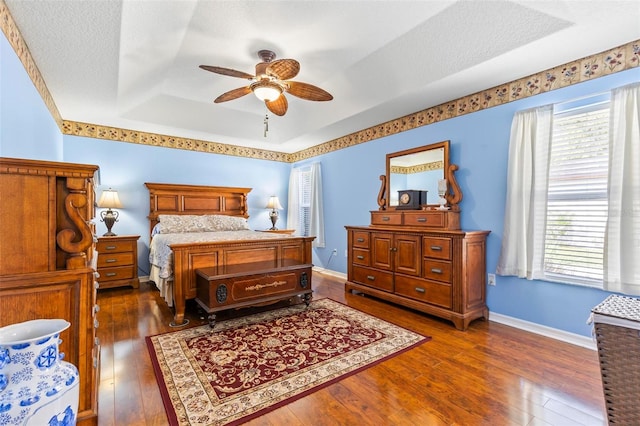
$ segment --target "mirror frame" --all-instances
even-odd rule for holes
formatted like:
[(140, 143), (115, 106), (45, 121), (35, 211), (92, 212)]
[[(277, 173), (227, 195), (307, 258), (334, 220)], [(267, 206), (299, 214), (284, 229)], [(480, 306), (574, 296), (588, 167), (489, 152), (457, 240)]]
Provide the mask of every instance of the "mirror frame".
[[(445, 195), (447, 202), (446, 206), (453, 211), (459, 211), (458, 203), (462, 200), (462, 193), (453, 174), (458, 169), (458, 165), (450, 164), (449, 149), (450, 141), (446, 140), (440, 142), (387, 154), (386, 157), (386, 174), (379, 177), (382, 182), (378, 199), (379, 210), (395, 210), (397, 206), (392, 206), (389, 204), (391, 169), (390, 164), (392, 159), (406, 155), (414, 154), (436, 149), (443, 149), (443, 176), (447, 181), (447, 192)], [(422, 209), (426, 210), (438, 208), (440, 204), (429, 204), (422, 205)]]

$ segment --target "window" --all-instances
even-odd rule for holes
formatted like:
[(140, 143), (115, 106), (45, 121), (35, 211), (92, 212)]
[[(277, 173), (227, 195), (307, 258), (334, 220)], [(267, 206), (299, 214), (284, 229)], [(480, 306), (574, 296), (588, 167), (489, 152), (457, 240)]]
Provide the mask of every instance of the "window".
[(303, 236), (315, 237), (312, 243), (312, 247), (317, 248), (325, 248), (323, 209), (321, 166), (319, 162), (315, 162), (308, 166), (298, 167), (292, 168), (289, 181), (289, 188), (287, 224), (287, 228), (296, 230), (296, 235)]
[(501, 275), (512, 275), (531, 280), (540, 279), (592, 286), (609, 291), (640, 296), (640, 189), (640, 82), (614, 89), (606, 94), (553, 106), (547, 105), (516, 112), (511, 127), (504, 230), (496, 272)]
[(299, 196), (298, 205), (298, 222), (300, 225), (300, 231), (302, 236), (310, 236), (311, 208), (311, 169), (301, 170), (298, 176), (298, 183), (299, 187), (298, 198)]
[(549, 157), (549, 168), (547, 196), (547, 210), (544, 252), (544, 273), (547, 279), (557, 281), (601, 287), (603, 276), (604, 242), (608, 208), (607, 191), (609, 148), (609, 115), (610, 105), (608, 99), (593, 103), (593, 98), (589, 104), (567, 109), (562, 105), (554, 105), (551, 147)]

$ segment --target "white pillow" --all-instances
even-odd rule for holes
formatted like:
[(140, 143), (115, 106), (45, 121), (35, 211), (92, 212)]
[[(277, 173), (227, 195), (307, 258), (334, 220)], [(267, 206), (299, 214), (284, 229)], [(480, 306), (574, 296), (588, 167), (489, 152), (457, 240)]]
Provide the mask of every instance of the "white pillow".
[(158, 215), (159, 225), (159, 233), (177, 233), (200, 232), (226, 231), (233, 230), (248, 230), (249, 228), (247, 219), (243, 217), (222, 215)]

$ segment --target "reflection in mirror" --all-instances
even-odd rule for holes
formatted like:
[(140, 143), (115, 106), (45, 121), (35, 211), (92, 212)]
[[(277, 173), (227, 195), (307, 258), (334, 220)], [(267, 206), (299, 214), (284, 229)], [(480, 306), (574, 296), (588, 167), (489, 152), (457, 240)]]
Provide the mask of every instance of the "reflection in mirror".
[(398, 191), (405, 190), (427, 191), (426, 196), (426, 201), (422, 201), (421, 205), (437, 206), (440, 202), (438, 192), (438, 182), (449, 177), (449, 140), (392, 153), (386, 155), (386, 171), (384, 193), (379, 198), (379, 205), (382, 200), (381, 209), (398, 207)]
[(438, 182), (445, 178), (444, 157), (444, 147), (431, 148), (424, 151), (393, 157), (389, 159), (389, 206), (398, 206), (398, 190), (416, 190), (427, 191), (427, 200), (422, 204), (436, 204), (439, 202), (438, 189)]

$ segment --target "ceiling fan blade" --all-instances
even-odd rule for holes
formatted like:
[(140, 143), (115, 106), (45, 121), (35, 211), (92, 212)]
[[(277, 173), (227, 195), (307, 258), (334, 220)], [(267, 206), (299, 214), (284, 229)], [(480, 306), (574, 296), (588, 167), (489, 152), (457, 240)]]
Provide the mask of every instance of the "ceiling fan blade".
[(214, 101), (214, 103), (219, 103), (228, 101), (233, 100), (248, 94), (252, 92), (249, 86), (246, 86), (229, 91), (217, 97)]
[(274, 114), (279, 116), (283, 116), (287, 112), (288, 106), (288, 102), (283, 93), (278, 98), (273, 101), (265, 101), (267, 108)]
[(291, 59), (282, 59), (271, 62), (267, 67), (266, 72), (267, 74), (275, 77), (281, 80), (288, 80), (295, 77), (299, 73), (300, 69), (300, 65), (298, 61)]
[(228, 68), (220, 67), (216, 66), (200, 65), (199, 67), (204, 70), (223, 75), (247, 79), (251, 79), (255, 77), (250, 74), (240, 71)]
[(333, 99), (333, 96), (329, 93), (322, 89), (313, 85), (306, 83), (290, 81), (286, 82), (289, 87), (286, 91), (290, 94), (303, 99), (313, 101), (329, 101)]

